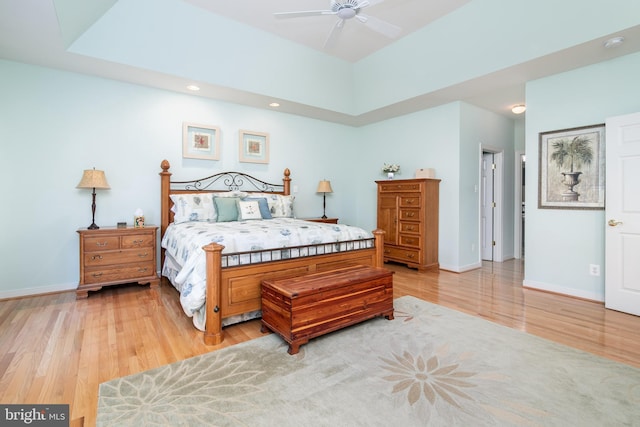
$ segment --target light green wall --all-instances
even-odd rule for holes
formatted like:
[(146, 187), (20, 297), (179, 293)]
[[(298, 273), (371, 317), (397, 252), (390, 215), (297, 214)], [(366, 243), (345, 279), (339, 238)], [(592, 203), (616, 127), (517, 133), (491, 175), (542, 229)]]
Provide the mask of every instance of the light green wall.
[(361, 113), (415, 97), (420, 94), (429, 93), (494, 73), (609, 34), (637, 25), (640, 14), (640, 2), (629, 0), (539, 0), (535, 1), (515, 0), (475, 0), (419, 30), (395, 42), (388, 47), (365, 58), (354, 65), (355, 75), (359, 77), (355, 82), (356, 112)]
[[(2, 144), (0, 159), (0, 180), (4, 202), (0, 224), (3, 279), (0, 283), (0, 298), (28, 294), (76, 288), (78, 280), (78, 238), (75, 231), (91, 223), (91, 191), (75, 189), (84, 170), (93, 167), (104, 170), (111, 189), (97, 192), (96, 223), (101, 226), (114, 225), (120, 220), (131, 223), (133, 212), (142, 207), (148, 223), (159, 224), (159, 181), (160, 163), (164, 158), (170, 160), (175, 178), (196, 178), (224, 170), (241, 170), (266, 180), (279, 180), (285, 167), (291, 168), (294, 181), (299, 190), (296, 196), (296, 216), (321, 216), (323, 200), (315, 192), (318, 181), (324, 178), (332, 180), (335, 192), (328, 199), (328, 215), (339, 215), (344, 222), (357, 223), (356, 213), (344, 208), (352, 199), (349, 169), (354, 159), (339, 155), (343, 147), (353, 143), (354, 129), (336, 124), (221, 102), (66, 72), (0, 60), (0, 140)], [(182, 121), (216, 125), (221, 127), (221, 161), (182, 159)], [(238, 163), (238, 133), (239, 129), (270, 132), (270, 161), (268, 165)]]
[(353, 68), (347, 62), (271, 34), (214, 14), (180, 0), (137, 0), (133, 1), (119, 1), (99, 20), (71, 45), (70, 52), (190, 79), (196, 82), (202, 82), (302, 103), (344, 113), (353, 113)]
[[(637, 81), (640, 74), (640, 54), (633, 54), (569, 72), (530, 82), (526, 89), (527, 108), (526, 127), (526, 142), (527, 164), (526, 170), (525, 285), (602, 301), (604, 294), (604, 243), (605, 221), (604, 211), (538, 209), (538, 134), (542, 132), (603, 123), (609, 117), (640, 111), (640, 86)], [(589, 276), (589, 263), (602, 265), (601, 277)]]

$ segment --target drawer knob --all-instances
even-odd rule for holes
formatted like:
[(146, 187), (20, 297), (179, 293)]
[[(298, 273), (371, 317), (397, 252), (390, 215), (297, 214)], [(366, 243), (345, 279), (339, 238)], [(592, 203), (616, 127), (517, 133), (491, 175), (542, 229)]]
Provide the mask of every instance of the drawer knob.
[(141, 239), (139, 240), (135, 240), (134, 239), (133, 244), (138, 245), (140, 245), (145, 241)]
[(94, 278), (98, 278), (102, 276), (104, 274), (101, 272), (95, 272), (97, 273), (92, 273), (92, 275)]
[(95, 255), (90, 258), (93, 260), (101, 260), (104, 258), (100, 255)]
[(410, 258), (414, 258), (414, 254), (410, 254), (412, 253), (406, 255), (408, 256), (406, 257)]
[(106, 242), (96, 242), (96, 245), (100, 247), (104, 247), (108, 246), (108, 242), (104, 241)]
[(139, 256), (137, 257), (144, 258), (148, 256), (148, 253), (141, 253), (137, 255)]
[(149, 269), (147, 268), (140, 268), (137, 270), (141, 273), (145, 272)]

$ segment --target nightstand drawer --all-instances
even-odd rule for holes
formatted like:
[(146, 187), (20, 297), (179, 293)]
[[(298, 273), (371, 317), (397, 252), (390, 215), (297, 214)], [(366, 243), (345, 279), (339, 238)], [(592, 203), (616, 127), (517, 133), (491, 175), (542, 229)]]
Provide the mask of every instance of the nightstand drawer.
[(145, 249), (132, 249), (117, 251), (90, 253), (84, 255), (84, 266), (107, 265), (129, 263), (136, 263), (153, 260), (153, 252), (149, 249), (143, 248)]
[(145, 233), (147, 234), (131, 235), (123, 236), (121, 242), (121, 248), (124, 249), (144, 247), (150, 247), (154, 245), (155, 241), (155, 233)]
[(155, 270), (153, 262), (148, 262), (146, 263), (134, 264), (126, 266), (118, 266), (93, 269), (93, 268), (85, 270), (84, 279), (84, 283), (87, 284), (106, 282), (120, 281), (128, 279), (137, 279), (143, 277), (155, 276)]
[(120, 240), (118, 236), (101, 236), (97, 237), (84, 237), (84, 250), (87, 252), (113, 250), (119, 249)]

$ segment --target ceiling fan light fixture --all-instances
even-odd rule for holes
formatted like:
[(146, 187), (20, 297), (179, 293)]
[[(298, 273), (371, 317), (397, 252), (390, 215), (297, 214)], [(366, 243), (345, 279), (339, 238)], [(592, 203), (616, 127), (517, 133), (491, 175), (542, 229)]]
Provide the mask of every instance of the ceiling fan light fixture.
[(344, 6), (344, 7), (338, 10), (337, 15), (339, 18), (344, 20), (354, 18), (357, 12), (356, 9), (355, 9), (350, 6)]
[(614, 48), (619, 46), (625, 41), (624, 37), (620, 36), (617, 37), (614, 37), (609, 39), (604, 42), (604, 46), (607, 50), (608, 49)]
[(514, 106), (513, 106), (511, 110), (514, 114), (521, 114), (525, 112), (526, 110), (526, 106), (523, 104), (519, 104)]

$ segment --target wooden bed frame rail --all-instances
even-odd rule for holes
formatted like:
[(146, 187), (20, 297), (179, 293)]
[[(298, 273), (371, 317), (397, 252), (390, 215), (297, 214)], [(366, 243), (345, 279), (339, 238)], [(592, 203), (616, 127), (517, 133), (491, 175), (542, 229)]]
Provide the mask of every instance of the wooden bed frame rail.
[[(384, 230), (374, 230), (374, 247), (350, 251), (344, 251), (261, 263), (222, 268), (222, 252), (224, 246), (213, 243), (202, 247), (206, 254), (207, 273), (206, 296), (206, 322), (204, 334), (204, 343), (210, 345), (220, 344), (223, 340), (222, 319), (228, 317), (261, 309), (261, 299), (260, 292), (262, 280), (292, 277), (355, 265), (368, 265), (376, 267), (383, 267), (383, 252)], [(290, 169), (284, 169), (283, 184), (271, 184), (239, 172), (226, 172), (191, 181), (171, 181), (170, 164), (166, 159), (161, 162), (161, 236), (163, 237), (168, 226), (173, 220), (171, 194), (188, 193), (215, 192), (237, 190), (252, 192), (270, 192), (276, 194), (290, 195)], [(224, 184), (225, 190), (211, 189), (212, 183)], [(168, 278), (162, 277), (163, 283), (168, 284)], [(164, 248), (160, 258), (164, 262)]]

